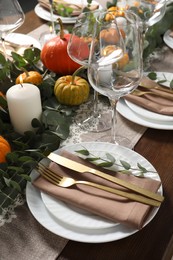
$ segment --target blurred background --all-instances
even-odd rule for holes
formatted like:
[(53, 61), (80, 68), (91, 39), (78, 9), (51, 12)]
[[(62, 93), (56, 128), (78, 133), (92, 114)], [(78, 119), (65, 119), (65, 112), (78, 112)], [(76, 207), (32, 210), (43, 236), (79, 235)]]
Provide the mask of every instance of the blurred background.
[(30, 1), (22, 0), (18, 0), (18, 1), (22, 8), (25, 13), (31, 10), (33, 10), (36, 5), (37, 5), (38, 1), (36, 0), (28, 0)]

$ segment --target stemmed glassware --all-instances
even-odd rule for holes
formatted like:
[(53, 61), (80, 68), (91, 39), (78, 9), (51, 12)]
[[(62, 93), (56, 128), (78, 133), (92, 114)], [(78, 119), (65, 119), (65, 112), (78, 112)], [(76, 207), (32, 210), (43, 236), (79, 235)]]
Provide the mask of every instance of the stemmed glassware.
[[(141, 32), (139, 28), (138, 17), (133, 13), (129, 11), (119, 12), (117, 10), (116, 15), (109, 12), (101, 13), (97, 20), (94, 27), (94, 31), (90, 54), (88, 70), (88, 78), (91, 85), (95, 90), (109, 98), (112, 109), (112, 127), (111, 136), (108, 135), (100, 137), (102, 141), (110, 142), (126, 146), (130, 145), (130, 141), (124, 137), (116, 135), (116, 106), (119, 99), (124, 96), (132, 92), (138, 85), (142, 76), (142, 65)], [(117, 35), (121, 34), (121, 38)], [(119, 42), (118, 46), (115, 45)]]
[(143, 38), (145, 41), (145, 36), (149, 28), (158, 22), (162, 19), (165, 13), (166, 7), (166, 0), (127, 0), (125, 1), (118, 1), (117, 4), (118, 8), (124, 9), (127, 10), (127, 9), (132, 11), (137, 15), (139, 16), (141, 20), (140, 21), (141, 27), (143, 34)]
[(2, 42), (2, 44), (4, 55), (7, 59), (7, 56), (5, 44), (5, 37), (10, 33), (14, 31), (23, 24), (25, 17), (25, 16), (22, 9), (17, 0), (0, 0), (0, 38)]
[[(92, 39), (93, 29), (97, 16), (101, 13), (101, 10), (94, 11), (84, 12), (79, 15), (76, 21), (72, 30), (70, 40), (69, 39), (67, 50), (70, 57), (76, 62), (81, 65), (86, 69), (88, 66), (88, 61), (90, 50), (91, 43)], [(94, 97), (93, 104), (89, 104), (89, 109), (82, 109), (81, 113), (79, 112), (75, 119), (76, 123), (82, 128), (88, 131), (98, 132), (103, 131), (110, 129), (111, 120), (109, 120), (110, 116), (108, 111), (100, 113), (98, 107), (98, 93), (94, 90)], [(107, 118), (105, 118), (105, 113), (106, 115)]]

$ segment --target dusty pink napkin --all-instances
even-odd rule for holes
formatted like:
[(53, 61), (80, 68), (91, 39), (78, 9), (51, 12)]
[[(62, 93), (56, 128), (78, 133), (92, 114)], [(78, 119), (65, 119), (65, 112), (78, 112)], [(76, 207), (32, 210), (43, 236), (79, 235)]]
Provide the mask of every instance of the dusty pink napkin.
[[(127, 95), (125, 98), (127, 100), (133, 103), (150, 111), (160, 114), (172, 116), (173, 114), (173, 90), (172, 93), (168, 93), (165, 91), (163, 86), (163, 92), (162, 90), (154, 89), (150, 89), (139, 87), (138, 88), (139, 90), (144, 91), (149, 91), (155, 93), (159, 95), (147, 94), (145, 94), (141, 96), (137, 96), (132, 94)], [(154, 87), (156, 87), (159, 85), (158, 84), (148, 78), (144, 77), (141, 83), (145, 86), (146, 85)], [(160, 97), (159, 94), (162, 94), (163, 96), (164, 97)]]
[[(138, 202), (131, 201), (128, 199), (91, 187), (84, 185), (79, 184), (71, 187), (72, 188), (64, 188), (56, 186), (50, 183), (42, 177), (38, 177), (33, 183), (34, 186), (43, 191), (57, 198), (57, 199), (73, 205), (103, 217), (116, 222), (125, 224), (138, 229), (142, 228), (152, 207)], [(123, 189), (115, 184), (102, 178), (95, 176), (90, 173), (78, 173), (61, 166), (60, 166), (55, 163), (51, 162), (49, 167), (54, 171), (64, 176), (69, 176), (76, 179), (93, 181), (101, 184), (116, 188)], [(112, 175), (116, 175), (116, 177), (120, 178), (144, 188), (149, 190), (155, 192), (157, 191), (160, 185), (159, 181), (148, 179), (150, 178), (138, 178), (131, 175), (127, 175), (119, 173), (111, 172)], [(97, 168), (97, 167), (73, 154), (63, 150), (61, 154), (63, 156), (73, 160), (84, 164), (89, 166), (93, 168)]]

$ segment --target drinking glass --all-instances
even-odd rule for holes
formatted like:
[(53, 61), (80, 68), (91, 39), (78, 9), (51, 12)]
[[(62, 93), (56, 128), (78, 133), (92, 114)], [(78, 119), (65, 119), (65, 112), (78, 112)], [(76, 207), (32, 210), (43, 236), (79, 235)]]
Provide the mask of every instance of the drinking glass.
[(14, 31), (23, 24), (25, 17), (25, 16), (22, 9), (17, 0), (0, 0), (0, 39), (1, 39), (4, 56), (7, 58), (7, 56), (5, 44), (5, 37), (10, 33)]
[(149, 28), (162, 19), (165, 13), (166, 9), (166, 0), (131, 0), (121, 1), (121, 0), (117, 2), (117, 4), (118, 8), (127, 9), (132, 11), (141, 18), (140, 23), (143, 34), (143, 41), (145, 38), (145, 36)]
[[(68, 53), (72, 60), (83, 66), (86, 69), (88, 66), (88, 61), (94, 25), (97, 17), (102, 11), (98, 10), (96, 11), (84, 12), (79, 15), (76, 21), (72, 30), (70, 39), (69, 40), (67, 49)], [(82, 128), (88, 131), (98, 132), (103, 131), (110, 129), (111, 122), (110, 111), (100, 113), (98, 106), (98, 93), (94, 90), (94, 97), (93, 104), (89, 104), (89, 108), (83, 109), (78, 114), (75, 119), (76, 123)]]
[[(91, 85), (95, 90), (109, 98), (112, 109), (112, 125), (111, 136), (107, 135), (102, 137), (101, 140), (118, 144), (129, 147), (130, 141), (126, 138), (121, 136), (117, 136), (116, 131), (116, 106), (119, 99), (124, 96), (132, 92), (138, 85), (142, 76), (142, 60), (141, 31), (139, 27), (138, 17), (133, 13), (129, 11), (121, 12), (117, 11), (116, 15), (109, 12), (102, 13), (98, 18), (94, 28), (93, 38), (91, 46), (88, 70), (88, 78)], [(123, 39), (123, 43), (121, 42), (121, 38), (119, 38), (117, 28)], [(116, 46), (117, 41), (120, 45)], [(122, 50), (120, 50), (120, 46), (122, 46)], [(119, 56), (122, 54), (121, 59)]]

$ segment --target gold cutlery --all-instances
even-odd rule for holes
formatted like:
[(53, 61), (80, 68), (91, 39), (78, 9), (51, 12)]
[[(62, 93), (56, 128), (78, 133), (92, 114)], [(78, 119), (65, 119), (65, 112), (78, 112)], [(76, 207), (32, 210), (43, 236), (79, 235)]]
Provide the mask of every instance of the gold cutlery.
[(152, 206), (159, 207), (161, 203), (161, 202), (139, 195), (132, 193), (130, 193), (116, 189), (106, 186), (102, 185), (92, 182), (80, 180), (76, 180), (69, 177), (62, 176), (54, 172), (47, 167), (41, 163), (39, 163), (36, 169), (38, 169), (37, 170), (43, 178), (47, 179), (49, 182), (55, 185), (65, 188), (67, 188), (77, 184), (83, 184), (89, 186), (94, 187), (98, 189), (106, 191), (132, 200), (135, 201)]
[(171, 96), (170, 93), (168, 93), (161, 91), (163, 92), (159, 91), (161, 92), (148, 91), (144, 91), (137, 89), (135, 90), (130, 94), (140, 97), (146, 94), (154, 95), (157, 96), (171, 100), (173, 100), (173, 92)]
[(144, 196), (158, 201), (161, 202), (164, 200), (164, 197), (159, 194), (155, 193), (140, 187), (136, 185), (123, 180), (118, 178), (114, 176), (112, 176), (100, 171), (87, 166), (72, 160), (59, 155), (54, 153), (50, 153), (48, 156), (49, 159), (55, 162), (60, 165), (75, 171), (81, 173), (88, 172), (110, 181), (128, 189), (140, 194)]
[(143, 87), (147, 89), (155, 89), (160, 90), (164, 92), (166, 92), (172, 94), (173, 94), (173, 89), (168, 88), (160, 84), (159, 84), (152, 80), (147, 77), (143, 76), (141, 81), (139, 85), (139, 86)]

